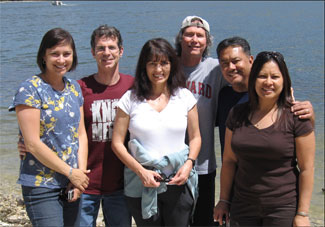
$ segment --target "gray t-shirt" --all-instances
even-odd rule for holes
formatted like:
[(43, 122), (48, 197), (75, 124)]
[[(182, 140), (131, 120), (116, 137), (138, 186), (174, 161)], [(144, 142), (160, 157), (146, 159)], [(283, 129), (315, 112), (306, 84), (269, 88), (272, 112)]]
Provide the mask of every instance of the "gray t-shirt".
[(198, 157), (196, 165), (196, 169), (199, 175), (207, 174), (212, 172), (217, 168), (214, 147), (214, 130), (218, 101), (218, 96), (221, 89), (223, 87), (227, 84), (222, 75), (218, 60), (209, 57), (204, 59), (197, 65), (193, 67), (188, 67), (182, 66), (187, 79), (187, 87), (193, 94), (197, 100), (197, 105), (198, 109), (200, 130), (202, 139), (201, 150)]

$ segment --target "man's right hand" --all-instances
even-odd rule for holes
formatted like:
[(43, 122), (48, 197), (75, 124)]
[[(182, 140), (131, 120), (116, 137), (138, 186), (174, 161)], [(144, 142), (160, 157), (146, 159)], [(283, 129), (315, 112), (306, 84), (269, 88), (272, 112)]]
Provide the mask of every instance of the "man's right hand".
[(26, 152), (28, 152), (24, 143), (23, 138), (20, 134), (18, 137), (17, 147), (19, 152), (20, 159), (23, 160), (25, 158), (26, 154)]

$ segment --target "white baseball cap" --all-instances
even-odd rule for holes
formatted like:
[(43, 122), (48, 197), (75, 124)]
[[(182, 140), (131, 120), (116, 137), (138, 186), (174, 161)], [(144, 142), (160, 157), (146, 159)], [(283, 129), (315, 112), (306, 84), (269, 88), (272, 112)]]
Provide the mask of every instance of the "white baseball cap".
[[(182, 24), (181, 29), (191, 26), (195, 26), (204, 28), (206, 31), (210, 32), (210, 27), (207, 21), (198, 16), (188, 16), (183, 20)], [(202, 22), (203, 23), (194, 22), (192, 22), (196, 20), (198, 20)]]

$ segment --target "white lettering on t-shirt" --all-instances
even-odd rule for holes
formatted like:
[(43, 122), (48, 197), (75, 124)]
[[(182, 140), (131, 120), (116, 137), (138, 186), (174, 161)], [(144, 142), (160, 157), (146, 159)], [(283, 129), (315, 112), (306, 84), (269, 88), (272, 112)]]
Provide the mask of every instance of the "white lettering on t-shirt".
[(101, 102), (99, 101), (95, 101), (91, 106), (91, 110), (93, 118), (93, 120), (92, 118), (93, 122), (99, 122), (103, 121), (101, 119), (100, 110)]
[(205, 84), (201, 82), (191, 81), (187, 81), (187, 87), (193, 94), (197, 94), (205, 97), (210, 99), (212, 94), (212, 89), (210, 85), (209, 84)]
[(91, 105), (92, 119), (93, 120), (92, 127), (92, 141), (96, 141), (101, 142), (111, 141), (112, 137), (113, 130), (113, 126), (115, 118), (118, 100), (119, 99), (107, 99), (105, 100), (98, 100), (94, 101)]

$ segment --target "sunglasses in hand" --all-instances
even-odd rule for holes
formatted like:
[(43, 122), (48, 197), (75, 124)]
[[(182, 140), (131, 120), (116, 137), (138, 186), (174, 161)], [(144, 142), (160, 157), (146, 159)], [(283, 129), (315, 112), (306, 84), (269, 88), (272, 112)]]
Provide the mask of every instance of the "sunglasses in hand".
[(172, 174), (167, 177), (164, 173), (161, 173), (160, 176), (162, 178), (155, 177), (155, 180), (158, 182), (170, 182), (175, 175), (176, 174)]

